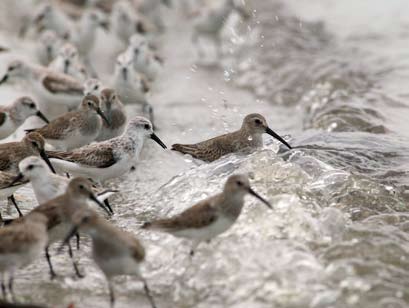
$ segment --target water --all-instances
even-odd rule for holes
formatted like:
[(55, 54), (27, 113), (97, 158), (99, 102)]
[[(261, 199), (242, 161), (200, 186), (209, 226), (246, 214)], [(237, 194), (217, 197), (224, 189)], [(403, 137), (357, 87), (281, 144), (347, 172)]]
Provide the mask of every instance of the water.
[[(122, 191), (112, 200), (116, 213), (112, 222), (138, 235), (147, 247), (147, 261), (142, 269), (161, 307), (286, 307), (337, 308), (354, 307), (399, 308), (409, 306), (409, 255), (408, 242), (409, 218), (407, 206), (409, 200), (408, 113), (408, 78), (407, 45), (409, 18), (407, 1), (353, 0), (266, 1), (254, 0), (252, 21), (244, 24), (230, 19), (224, 35), (224, 57), (222, 67), (194, 65), (195, 55), (190, 43), (188, 28), (168, 11), (170, 30), (162, 39), (165, 70), (152, 98), (157, 112), (158, 134), (166, 143), (199, 141), (237, 128), (245, 114), (256, 111), (264, 114), (273, 129), (287, 138), (297, 148), (289, 153), (266, 136), (266, 148), (248, 156), (231, 155), (210, 164), (203, 164), (169, 151), (163, 151), (156, 144), (148, 143), (136, 171), (106, 184)], [(234, 227), (208, 244), (201, 244), (192, 260), (188, 255), (190, 243), (164, 234), (142, 232), (137, 228), (148, 219), (175, 214), (221, 189), (225, 178), (236, 172), (249, 172), (255, 190), (274, 204), (274, 212), (248, 196), (244, 211)], [(84, 238), (82, 251), (76, 254), (88, 277), (81, 280), (72, 279), (72, 270), (65, 256), (55, 256), (55, 269), (67, 277), (49, 283), (45, 259), (19, 273), (16, 289), (22, 300), (47, 303), (59, 307), (74, 301), (78, 307), (100, 307), (109, 303), (104, 278), (89, 259), (89, 242)], [(130, 277), (117, 280), (118, 307), (148, 307), (139, 282)], [(32, 194), (28, 188), (18, 194), (26, 211), (31, 208)], [(19, 94), (10, 88), (0, 88), (3, 98)], [(115, 50), (95, 50), (98, 61)], [(106, 74), (110, 65), (99, 64)], [(2, 66), (8, 57), (2, 56)]]

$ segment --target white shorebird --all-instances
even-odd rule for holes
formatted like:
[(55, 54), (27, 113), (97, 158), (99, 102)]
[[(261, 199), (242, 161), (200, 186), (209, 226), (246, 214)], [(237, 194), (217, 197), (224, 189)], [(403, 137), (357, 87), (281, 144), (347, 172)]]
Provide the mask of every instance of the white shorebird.
[(164, 148), (166, 148), (165, 144), (154, 134), (151, 122), (145, 118), (141, 117), (135, 117), (129, 122), (125, 131), (121, 136), (105, 141), (91, 144), (69, 152), (47, 151), (52, 163), (61, 171), (80, 176), (83, 176), (98, 181), (102, 181), (124, 175), (134, 166), (138, 159), (146, 138), (151, 138)]
[(94, 141), (99, 135), (102, 125), (103, 119), (109, 126), (109, 122), (101, 110), (99, 100), (96, 96), (91, 95), (84, 97), (84, 98), (78, 110), (67, 113), (53, 120), (45, 126), (37, 129), (27, 130), (25, 131), (34, 131), (42, 135), (44, 139), (56, 149), (65, 150), (69, 150), (86, 145)]
[(141, 274), (139, 269), (140, 265), (145, 259), (145, 249), (136, 237), (132, 234), (116, 227), (101, 217), (94, 211), (88, 209), (79, 211), (73, 215), (73, 221), (74, 227), (67, 235), (64, 243), (69, 244), (70, 238), (79, 231), (86, 233), (92, 238), (92, 257), (94, 261), (104, 274), (108, 283), (111, 307), (114, 307), (115, 301), (115, 296), (113, 284), (113, 280), (116, 276), (127, 275), (136, 276), (143, 283), (145, 293), (150, 303), (152, 308), (156, 306), (147, 283)]
[(48, 66), (51, 70), (66, 74), (71, 76), (78, 80), (83, 81), (87, 80), (87, 72), (84, 65), (80, 61), (77, 48), (73, 44), (69, 43), (65, 43), (58, 51), (57, 55), (52, 62)]
[(111, 14), (111, 20), (110, 24), (112, 28), (113, 35), (120, 39), (124, 44), (127, 44), (129, 39), (133, 34), (137, 33), (142, 34), (146, 34), (147, 28), (143, 19), (139, 16), (134, 8), (129, 1), (116, 1), (113, 6)]
[(0, 84), (18, 82), (20, 86), (24, 86), (20, 83), (23, 82), (31, 91), (37, 97), (40, 109), (44, 111), (47, 115), (51, 114), (55, 116), (55, 114), (61, 114), (64, 108), (77, 108), (82, 99), (83, 93), (83, 86), (81, 82), (70, 76), (52, 71), (44, 67), (35, 65), (19, 60), (15, 60), (10, 62), (4, 75), (0, 80)]
[(121, 135), (124, 131), (126, 127), (127, 121), (127, 117), (126, 112), (124, 106), (118, 97), (114, 89), (106, 88), (102, 90), (100, 95), (101, 109), (108, 121), (108, 123), (104, 121), (100, 130), (100, 132), (96, 140), (98, 141), (102, 141), (114, 138)]
[(175, 236), (191, 239), (193, 243), (191, 254), (194, 255), (194, 250), (202, 241), (208, 241), (229, 229), (235, 222), (238, 218), (244, 205), (244, 198), (246, 194), (250, 194), (256, 197), (270, 208), (272, 208), (270, 204), (255, 192), (251, 187), (247, 176), (243, 175), (234, 175), (229, 177), (225, 184), (223, 192), (202, 201), (172, 218), (166, 219), (161, 219), (154, 221), (145, 223), (142, 228), (162, 231), (167, 232)]
[(2, 107), (0, 107), (0, 139), (3, 139), (9, 136), (17, 130), (25, 121), (28, 117), (32, 116), (36, 116), (43, 120), (44, 122), (49, 123), (48, 119), (47, 119), (37, 107), (36, 103), (32, 99), (28, 97), (24, 96), (17, 99), (10, 105)]
[[(66, 192), (70, 179), (66, 177), (53, 173), (42, 159), (34, 156), (31, 156), (26, 158), (19, 163), (19, 173), (17, 176), (13, 175), (13, 180), (10, 182), (10, 174), (7, 178), (5, 174), (4, 177), (5, 186), (8, 181), (10, 190), (6, 193), (15, 192), (11, 189), (15, 190), (24, 185), (29, 181), (33, 189), (38, 204), (42, 204), (63, 194)], [(116, 193), (118, 191), (109, 189), (107, 190), (102, 190), (96, 193), (96, 197), (100, 202), (104, 202), (110, 212), (113, 213), (112, 209), (106, 201), (109, 197)], [(3, 192), (0, 185), (0, 194)], [(1, 174), (0, 172), (0, 183), (1, 181)], [(10, 196), (10, 194), (6, 194), (6, 196)]]
[[(85, 209), (89, 208), (88, 201), (93, 201), (100, 207), (109, 213), (105, 206), (96, 198), (89, 181), (83, 178), (74, 178), (69, 183), (65, 193), (40, 205), (34, 209), (28, 214), (26, 216), (13, 221), (12, 225), (21, 223), (25, 218), (37, 213), (45, 215), (48, 219), (47, 227), (48, 233), (48, 242), (45, 248), (47, 261), (48, 261), (50, 270), (51, 278), (56, 276), (50, 259), (49, 250), (50, 245), (58, 241), (63, 240), (72, 227), (71, 218), (76, 211), (80, 209)], [(73, 261), (73, 266), (77, 276), (82, 277), (74, 260)], [(72, 257), (72, 252), (71, 245), (69, 245), (69, 249), (70, 257)]]
[(99, 97), (102, 90), (104, 88), (102, 83), (99, 79), (95, 78), (88, 78), (83, 84), (84, 90), (83, 92), (84, 96), (90, 95), (94, 95), (98, 97)]
[(9, 273), (9, 280), (7, 285), (13, 301), (15, 301), (15, 297), (13, 287), (14, 277), (15, 271), (16, 271), (30, 264), (39, 258), (44, 251), (48, 240), (47, 231), (47, 225), (48, 221), (47, 217), (39, 213), (24, 218), (19, 224), (7, 226), (0, 229), (0, 262), (1, 286), (4, 298), (6, 298), (6, 293), (5, 274)]
[(55, 6), (48, 3), (44, 5), (41, 5), (38, 11), (35, 15), (34, 20), (34, 24), (38, 31), (51, 30), (55, 32), (58, 36), (65, 39), (69, 37), (70, 31), (73, 23), (67, 15)]
[(154, 81), (162, 69), (163, 61), (160, 57), (155, 54), (150, 48), (147, 41), (144, 37), (138, 36), (132, 36), (130, 40), (130, 44), (126, 52), (128, 53), (130, 58), (132, 58), (134, 68), (137, 72), (141, 73), (145, 76), (151, 81)]
[(243, 4), (236, 3), (235, 0), (225, 0), (218, 3), (218, 7), (210, 7), (202, 10), (200, 15), (194, 20), (193, 28), (192, 41), (197, 47), (199, 58), (204, 58), (205, 54), (200, 45), (200, 39), (205, 38), (211, 39), (214, 43), (217, 49), (218, 57), (222, 56), (222, 49), (221, 32), (227, 19), (233, 11), (237, 12), (245, 19), (250, 17), (250, 15)]
[(53, 30), (47, 30), (42, 32), (39, 39), (36, 43), (35, 50), (36, 56), (39, 63), (44, 66), (48, 65), (55, 59), (62, 44), (62, 41)]

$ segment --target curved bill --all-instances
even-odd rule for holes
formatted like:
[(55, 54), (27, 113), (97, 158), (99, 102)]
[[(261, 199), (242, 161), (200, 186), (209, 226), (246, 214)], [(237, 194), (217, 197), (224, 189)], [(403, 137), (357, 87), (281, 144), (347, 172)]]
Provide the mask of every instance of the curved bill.
[(61, 245), (58, 249), (57, 253), (61, 253), (64, 246), (68, 244), (71, 238), (78, 233), (78, 226), (74, 226), (67, 235)]
[(0, 85), (1, 84), (5, 83), (8, 79), (8, 75), (6, 73), (0, 81)]
[(106, 116), (105, 115), (100, 108), (97, 108), (96, 111), (98, 113), (108, 126), (110, 125), (110, 123)]
[(49, 121), (41, 111), (37, 111), (36, 116), (43, 120), (44, 122), (48, 124), (49, 122)]
[(24, 175), (22, 173), (18, 173), (18, 174), (7, 187), (11, 187), (17, 185), (15, 184), (20, 184), (20, 182), (24, 179)]
[(285, 145), (290, 149), (292, 149), (292, 148), (282, 137), (277, 134), (272, 130), (268, 127), (266, 129), (266, 133), (272, 136), (276, 139), (278, 140)]
[(41, 158), (44, 160), (49, 167), (51, 171), (55, 174), (56, 174), (56, 172), (49, 159), (45, 151), (43, 150), (41, 150), (40, 153)]
[(268, 207), (271, 209), (272, 209), (272, 207), (270, 203), (266, 200), (263, 198), (253, 190), (251, 189), (253, 188), (249, 188), (249, 190), (248, 190), (250, 194), (257, 198), (262, 202)]
[(155, 133), (152, 133), (150, 136), (151, 139), (158, 143), (158, 144), (162, 146), (162, 148), (166, 149), (167, 148), (166, 146)]
[(93, 193), (91, 193), (89, 197), (90, 199), (96, 203), (97, 203), (97, 205), (103, 209), (108, 215), (112, 215), (109, 209), (107, 209), (107, 207), (99, 201)]

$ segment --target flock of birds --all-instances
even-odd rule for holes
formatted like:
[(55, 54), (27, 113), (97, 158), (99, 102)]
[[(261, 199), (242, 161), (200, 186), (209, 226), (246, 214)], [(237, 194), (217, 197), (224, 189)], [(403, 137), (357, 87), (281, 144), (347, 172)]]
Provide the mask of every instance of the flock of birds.
[[(151, 139), (166, 150), (166, 145), (154, 132), (154, 108), (149, 102), (148, 93), (160, 73), (163, 62), (157, 54), (159, 49), (156, 37), (165, 30), (161, 13), (163, 5), (171, 5), (169, 1), (151, 0), (137, 1), (139, 6), (130, 1), (75, 1), (61, 0), (57, 3), (38, 4), (23, 24), (19, 35), (37, 40), (37, 63), (20, 60), (10, 61), (0, 83), (22, 86), (22, 96), (9, 105), (0, 108), (0, 140), (9, 137), (30, 117), (35, 116), (45, 122), (43, 126), (26, 129), (26, 134), (21, 141), (0, 143), (0, 195), (13, 203), (20, 217), (13, 219), (2, 219), (4, 225), (0, 230), (0, 264), (1, 284), (4, 300), (16, 300), (13, 288), (14, 272), (34, 262), (45, 252), (52, 278), (56, 277), (49, 250), (53, 243), (60, 242), (60, 251), (67, 245), (76, 276), (83, 277), (73, 257), (72, 236), (77, 238), (77, 250), (80, 246), (79, 233), (87, 234), (92, 239), (92, 258), (108, 280), (111, 307), (115, 301), (113, 278), (119, 275), (134, 275), (143, 282), (145, 292), (152, 307), (156, 307), (154, 299), (146, 281), (138, 269), (145, 256), (144, 247), (133, 234), (122, 230), (105, 218), (115, 214), (107, 198), (118, 191), (102, 188), (105, 180), (120, 177), (135, 167), (146, 139)], [(204, 200), (174, 217), (158, 219), (142, 224), (142, 230), (161, 231), (192, 240), (191, 256), (199, 243), (210, 240), (230, 228), (240, 215), (246, 194), (254, 196), (271, 209), (271, 204), (253, 190), (246, 175), (236, 174), (228, 178), (221, 193)], [(269, 134), (290, 149), (290, 145), (269, 127), (265, 118), (259, 114), (248, 114), (237, 131), (195, 144), (174, 144), (171, 149), (206, 162), (212, 162), (229, 153), (251, 151), (263, 146), (262, 134)], [(204, 37), (210, 37), (216, 44), (220, 44), (220, 34), (226, 19), (234, 10), (244, 17), (249, 16), (242, 1), (224, 0), (215, 7), (202, 6), (197, 13), (189, 13), (193, 19), (193, 43)], [(127, 48), (118, 55), (111, 81), (104, 83), (99, 79), (89, 56), (96, 39), (96, 29), (100, 26), (110, 30)], [(30, 183), (39, 205), (23, 216), (13, 195), (18, 189)], [(130, 117), (125, 105), (139, 106), (140, 115)], [(93, 208), (93, 203), (105, 212), (104, 216)]]

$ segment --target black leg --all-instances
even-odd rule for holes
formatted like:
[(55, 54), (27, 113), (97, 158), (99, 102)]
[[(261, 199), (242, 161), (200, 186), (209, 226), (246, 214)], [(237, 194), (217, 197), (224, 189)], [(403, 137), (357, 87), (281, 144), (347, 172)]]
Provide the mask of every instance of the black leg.
[(7, 292), (6, 287), (4, 281), (4, 276), (2, 276), (1, 282), (1, 286), (3, 298), (5, 300), (7, 300)]
[(67, 171), (66, 176), (69, 180), (70, 179), (70, 175)]
[(78, 268), (78, 266), (73, 257), (73, 253), (72, 248), (70, 242), (68, 242), (68, 249), (70, 258), (71, 258), (75, 273), (78, 278), (83, 278), (84, 276), (85, 275), (81, 274)]
[(12, 195), (7, 198), (12, 202), (18, 213), (21, 218), (23, 215), (18, 206), (16, 200), (15, 201), (14, 195)]
[(51, 262), (51, 258), (49, 252), (49, 247), (48, 245), (45, 249), (45, 253), (48, 265), (49, 265), (50, 273), (50, 279), (52, 280), (57, 276), (53, 268), (53, 266)]
[(115, 303), (115, 298), (113, 285), (112, 285), (111, 281), (108, 280), (108, 284), (110, 300), (110, 307), (113, 308)]
[(80, 237), (79, 233), (77, 233), (75, 234), (76, 238), (76, 242), (77, 250), (81, 249), (80, 248)]
[(9, 283), (8, 285), (9, 291), (12, 297), (12, 301), (15, 302), (16, 302), (16, 300), (13, 287), (14, 279), (14, 278), (13, 274), (11, 274), (9, 279)]
[(147, 283), (143, 278), (142, 281), (143, 279), (144, 288), (146, 295), (150, 303), (152, 308), (156, 308), (156, 306), (154, 300)]
[(194, 249), (191, 249), (190, 252), (190, 256), (193, 257), (195, 253)]
[(115, 214), (114, 213), (111, 206), (110, 205), (108, 199), (105, 199), (104, 202), (104, 204), (108, 209), (111, 214)]

